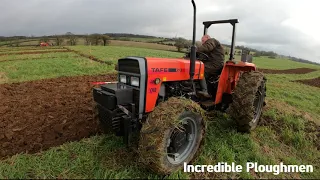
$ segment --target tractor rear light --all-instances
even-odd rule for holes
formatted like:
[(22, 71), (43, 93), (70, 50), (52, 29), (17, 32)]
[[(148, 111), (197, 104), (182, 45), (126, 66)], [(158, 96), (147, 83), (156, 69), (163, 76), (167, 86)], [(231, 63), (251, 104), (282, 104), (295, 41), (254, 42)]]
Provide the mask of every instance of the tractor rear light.
[(126, 75), (120, 75), (120, 82), (122, 83), (126, 83), (127, 82), (126, 78), (127, 80)]
[(139, 84), (139, 78), (137, 77), (131, 77), (131, 80), (130, 81), (132, 86), (137, 86), (138, 88)]

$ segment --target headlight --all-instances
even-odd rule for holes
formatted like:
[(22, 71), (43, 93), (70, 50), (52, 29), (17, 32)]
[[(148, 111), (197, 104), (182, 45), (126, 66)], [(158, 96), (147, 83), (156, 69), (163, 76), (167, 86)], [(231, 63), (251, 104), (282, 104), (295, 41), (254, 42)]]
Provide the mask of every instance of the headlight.
[(132, 86), (139, 86), (139, 78), (137, 77), (131, 77), (131, 81), (130, 81)]
[(120, 75), (120, 82), (125, 83), (126, 83), (126, 75)]

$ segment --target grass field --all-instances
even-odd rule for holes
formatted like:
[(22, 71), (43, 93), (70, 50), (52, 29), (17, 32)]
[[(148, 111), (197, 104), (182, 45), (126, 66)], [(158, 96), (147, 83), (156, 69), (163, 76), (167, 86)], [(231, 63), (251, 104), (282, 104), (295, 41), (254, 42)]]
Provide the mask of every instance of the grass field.
[[(304, 67), (317, 69), (317, 71), (302, 75), (288, 74), (266, 74), (267, 80), (267, 103), (261, 124), (252, 134), (242, 134), (236, 132), (234, 123), (224, 114), (218, 112), (209, 114), (210, 118), (205, 144), (202, 151), (194, 164), (210, 164), (214, 165), (218, 162), (234, 162), (243, 166), (248, 161), (263, 164), (278, 164), (282, 162), (286, 164), (309, 164), (314, 166), (314, 173), (281, 173), (281, 174), (245, 172), (239, 173), (185, 173), (180, 171), (166, 177), (158, 176), (150, 172), (138, 163), (136, 154), (126, 149), (120, 138), (109, 135), (97, 135), (74, 142), (69, 142), (35, 154), (18, 154), (0, 161), (0, 178), (118, 178), (143, 178), (158, 179), (167, 178), (171, 179), (200, 178), (278, 178), (293, 179), (302, 178), (307, 179), (320, 177), (320, 168), (319, 135), (320, 128), (310, 122), (315, 122), (320, 126), (320, 88), (310, 86), (292, 81), (303, 79), (312, 79), (320, 76), (320, 66), (305, 64), (282, 59), (271, 59), (264, 57), (258, 57), (253, 59), (259, 68), (276, 69), (286, 69)], [(89, 60), (72, 52), (61, 53), (56, 53), (0, 56), (0, 83), (10, 83), (53, 78), (64, 76), (95, 75), (113, 72), (114, 67)], [(68, 48), (92, 55), (103, 60), (115, 62), (120, 58), (128, 56), (180, 57), (184, 54), (175, 52), (138, 48), (144, 46), (143, 42), (136, 48), (131, 47), (111, 46), (106, 47), (98, 46), (92, 46), (90, 51), (89, 46), (73, 46)], [(10, 49), (0, 48), (2, 54)], [(13, 52), (26, 51), (20, 48)]]
[(163, 57), (176, 58), (181, 57), (185, 54), (176, 52), (165, 51), (154, 49), (148, 49), (136, 47), (116, 46), (105, 46), (107, 47), (101, 46), (68, 46), (70, 49), (82, 52), (85, 54), (92, 55), (98, 58), (103, 60), (116, 62), (117, 59), (122, 58), (128, 56), (135, 56), (148, 57), (146, 56), (153, 57)]
[(115, 68), (108, 66), (104, 66), (97, 62), (91, 61), (76, 54), (71, 52), (59, 52), (57, 53), (36, 54), (16, 55), (14, 54), (6, 56), (0, 56), (0, 71), (2, 75), (2, 82), (10, 83), (42, 79), (49, 78), (53, 78), (65, 76), (89, 75), (100, 74), (111, 71)]

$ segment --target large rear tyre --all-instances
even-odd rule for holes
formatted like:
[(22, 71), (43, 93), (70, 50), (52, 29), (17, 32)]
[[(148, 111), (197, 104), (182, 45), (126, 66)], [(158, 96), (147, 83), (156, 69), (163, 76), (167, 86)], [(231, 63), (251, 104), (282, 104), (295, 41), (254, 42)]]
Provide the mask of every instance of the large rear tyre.
[(231, 116), (231, 118), (235, 120), (237, 124), (237, 128), (239, 132), (249, 132), (255, 129), (259, 123), (262, 112), (263, 107), (265, 103), (266, 89), (266, 79), (262, 73), (257, 71), (253, 71), (249, 72), (243, 72), (232, 95), (232, 102), (226, 112)]
[(206, 126), (204, 117), (205, 117), (204, 112), (198, 104), (190, 100), (173, 97), (164, 102), (161, 102), (148, 116), (147, 120), (142, 126), (138, 150), (141, 162), (154, 172), (161, 175), (167, 175), (178, 170), (183, 167), (184, 163), (189, 163), (196, 158), (198, 152), (202, 144)]

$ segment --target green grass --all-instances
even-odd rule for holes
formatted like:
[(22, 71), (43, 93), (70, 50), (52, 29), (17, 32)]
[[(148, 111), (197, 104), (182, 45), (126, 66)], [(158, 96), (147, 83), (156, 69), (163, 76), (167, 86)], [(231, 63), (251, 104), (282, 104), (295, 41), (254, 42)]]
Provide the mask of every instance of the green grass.
[(27, 60), (36, 58), (39, 59), (39, 58), (44, 59), (49, 59), (54, 57), (55, 58), (72, 58), (77, 56), (79, 56), (72, 52), (62, 52), (64, 53), (58, 52), (54, 52), (56, 53), (48, 53), (40, 54), (42, 53), (36, 54), (11, 54), (3, 56), (0, 56), (0, 62), (5, 61), (13, 61), (18, 60), (16, 61), (23, 60)]
[(65, 76), (90, 75), (108, 73), (113, 71), (115, 67), (113, 67), (86, 59), (88, 58), (78, 57), (71, 58), (67, 57), (60, 57), (62, 58), (51, 59), (43, 58), (45, 59), (29, 60), (16, 61), (0, 62), (0, 72), (4, 73), (7, 78), (7, 83), (27, 81), (34, 80), (50, 78), (55, 78)]
[(268, 80), (267, 89), (267, 96), (271, 99), (284, 102), (289, 105), (295, 107), (308, 113), (315, 117), (315, 121), (320, 125), (320, 88), (315, 87), (296, 82), (292, 82), (300, 79), (312, 79), (320, 76), (320, 70), (314, 72), (306, 74), (300, 75), (285, 74), (281, 75), (273, 75), (267, 74), (266, 76)]
[[(214, 165), (219, 162), (234, 162), (243, 166), (248, 161), (260, 164), (278, 164), (282, 162), (286, 164), (309, 164), (314, 166), (314, 173), (283, 173), (279, 175), (274, 175), (270, 173), (249, 173), (245, 172), (239, 173), (186, 173), (179, 171), (166, 177), (158, 176), (150, 172), (136, 161), (137, 155), (133, 152), (126, 149), (120, 138), (112, 136), (102, 135), (84, 139), (79, 142), (71, 142), (33, 155), (23, 154), (16, 155), (0, 162), (0, 178), (128, 178), (169, 179), (204, 178), (283, 178), (288, 179), (295, 178), (320, 178), (320, 152), (316, 148), (317, 142), (309, 127), (308, 120), (320, 123), (320, 89), (295, 82), (293, 80), (315, 78), (320, 76), (320, 66), (295, 62), (284, 59), (271, 59), (264, 57), (254, 57), (254, 62), (259, 68), (278, 69), (284, 69), (304, 67), (318, 69), (318, 71), (302, 75), (285, 75), (267, 74), (267, 104), (263, 117), (263, 124), (250, 134), (236, 133), (234, 122), (230, 121), (227, 115), (221, 113), (211, 114), (210, 120), (203, 149), (194, 164), (208, 164)], [(74, 52), (37, 55), (44, 59), (22, 61), (0, 62), (0, 71), (5, 73), (10, 82), (15, 82), (63, 76), (69, 76), (89, 74), (96, 74), (109, 72), (114, 68), (109, 66), (100, 64), (81, 57), (74, 57)], [(130, 56), (181, 57), (183, 53), (128, 47), (120, 47), (114, 46), (100, 47), (92, 46), (91, 54), (100, 59), (115, 61), (120, 58)], [(90, 55), (89, 46), (76, 46), (70, 48)], [(30, 55), (23, 55), (23, 57), (35, 57)], [(13, 60), (19, 56), (9, 57)], [(49, 59), (56, 56), (60, 58)]]

